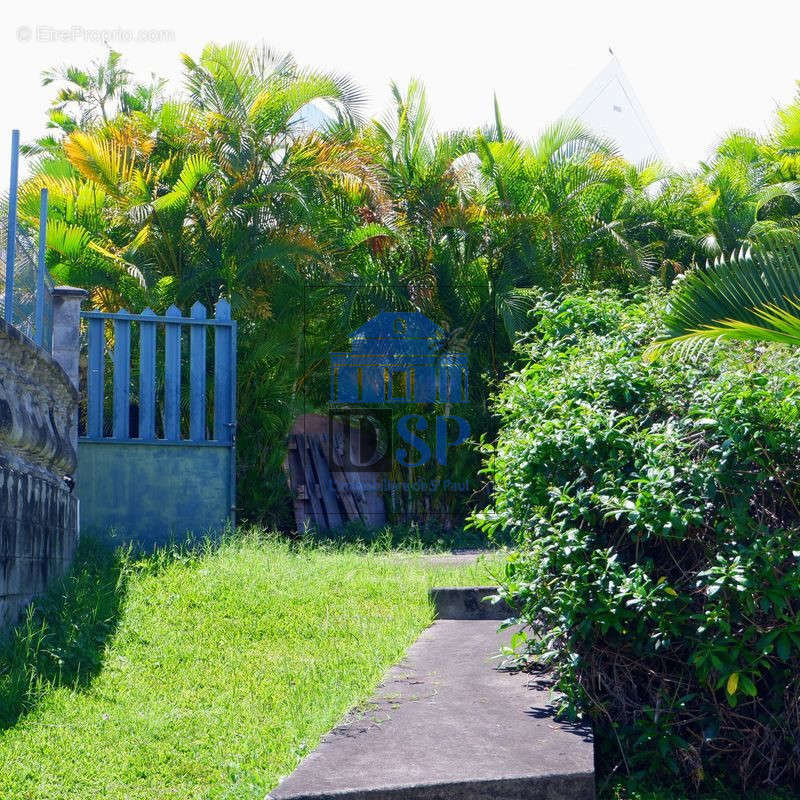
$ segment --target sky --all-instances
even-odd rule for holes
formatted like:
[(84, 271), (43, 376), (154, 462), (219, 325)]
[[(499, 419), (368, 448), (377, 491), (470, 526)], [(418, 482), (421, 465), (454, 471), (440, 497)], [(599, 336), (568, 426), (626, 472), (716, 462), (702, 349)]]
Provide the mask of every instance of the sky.
[(800, 73), (800, 4), (795, 0), (691, 0), (621, 2), (582, 0), (568, 2), (440, 0), (371, 0), (303, 0), (299, 2), (198, 2), (138, 0), (134, 3), (96, 2), (5, 2), (0, 10), (3, 127), (0, 131), (0, 187), (7, 186), (11, 128), (20, 128), (23, 142), (42, 134), (52, 87), (41, 87), (41, 70), (64, 63), (82, 65), (104, 54), (107, 44), (123, 53), (131, 70), (144, 80), (152, 72), (169, 79), (176, 93), (181, 87), (180, 53), (199, 54), (205, 42), (262, 41), (281, 51), (291, 50), (302, 65), (347, 73), (367, 92), (366, 115), (379, 116), (388, 105), (390, 79), (403, 84), (416, 75), (426, 84), (437, 129), (472, 128), (491, 120), (493, 92), (498, 96), (505, 125), (526, 139), (563, 114), (609, 60), (609, 47), (613, 48), (673, 167), (691, 167), (706, 154), (725, 131), (738, 127), (765, 133), (777, 106), (792, 99)]

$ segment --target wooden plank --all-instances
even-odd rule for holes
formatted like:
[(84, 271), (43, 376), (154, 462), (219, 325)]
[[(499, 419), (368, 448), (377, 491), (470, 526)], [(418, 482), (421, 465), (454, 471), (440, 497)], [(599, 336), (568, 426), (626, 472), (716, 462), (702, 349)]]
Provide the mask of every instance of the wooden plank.
[[(352, 471), (343, 469), (344, 460), (345, 438), (342, 431), (334, 431), (334, 445), (332, 452), (334, 464), (339, 470), (334, 469), (333, 474), (339, 496), (350, 519), (359, 519), (371, 527), (378, 526), (386, 522), (386, 509), (382, 494), (377, 488), (382, 478), (381, 473)], [(352, 499), (354, 510), (348, 507)], [(369, 485), (365, 490), (364, 480)]]
[(149, 307), (142, 312), (142, 320), (139, 325), (139, 338), (140, 344), (139, 353), (140, 359), (139, 382), (139, 438), (143, 440), (153, 440), (155, 436), (155, 398), (156, 376), (156, 322), (144, 321), (148, 317), (155, 317), (155, 313)]
[[(334, 442), (334, 448), (325, 452), (330, 452), (333, 463), (330, 467), (332, 476), (335, 483), (338, 496), (347, 515), (349, 521), (357, 521), (361, 520), (357, 504), (353, 496), (342, 468), (342, 460), (337, 452)], [(327, 448), (329, 439), (327, 435), (322, 435), (321, 440), (323, 448)]]
[(289, 446), (286, 459), (283, 466), (288, 478), (289, 485), (292, 495), (296, 529), (301, 532), (305, 530), (308, 523), (313, 522), (304, 482), (302, 465), (298, 455), (298, 444), (296, 440), (296, 436), (292, 434), (289, 438)]
[(333, 487), (333, 482), (328, 464), (317, 436), (310, 436), (307, 440), (317, 478), (323, 505), (329, 527), (333, 529), (340, 528), (344, 521), (341, 514), (337, 497)]
[(346, 478), (344, 474), (334, 470), (333, 477), (336, 486), (337, 494), (341, 501), (346, 513), (348, 520), (353, 522), (364, 521)]
[[(230, 441), (233, 433), (231, 424), (233, 419), (231, 400), (232, 371), (231, 367), (234, 356), (232, 352), (232, 333), (231, 326), (219, 326), (215, 328), (214, 339), (215, 352), (214, 361), (214, 438), (219, 441)], [(222, 298), (215, 306), (215, 319), (222, 321), (231, 319), (231, 311), (230, 304)]]
[[(130, 395), (130, 321), (125, 319), (118, 319), (114, 321), (113, 384), (113, 438), (118, 439), (127, 439), (129, 435)], [(122, 309), (123, 313), (127, 313), (126, 309)]]
[(303, 475), (309, 501), (311, 506), (313, 522), (320, 530), (327, 530), (327, 524), (318, 493), (318, 488), (316, 478), (313, 472), (307, 439), (303, 434), (296, 434), (298, 446), (297, 451), (303, 471)]
[(306, 481), (304, 465), (302, 457), (302, 449), (305, 445), (301, 442), (296, 442), (296, 446), (293, 457), (296, 493), (299, 515), (297, 518), (298, 522), (298, 530), (302, 531), (306, 530), (309, 526), (315, 526), (316, 522)]
[[(358, 503), (359, 510), (366, 524), (371, 527), (376, 527), (386, 522), (386, 511), (382, 492), (376, 489), (383, 477), (381, 473), (371, 472), (350, 472), (346, 473), (350, 485)], [(350, 443), (351, 450), (350, 457), (353, 461), (357, 461), (353, 450), (357, 440), (351, 436)], [(363, 487), (365, 481), (368, 488)]]
[[(190, 440), (195, 441), (205, 441), (206, 435), (206, 327), (194, 325), (190, 329)], [(190, 314), (193, 319), (206, 319), (206, 308), (198, 301), (192, 306)]]
[(104, 357), (105, 335), (105, 321), (101, 319), (90, 319), (88, 323), (88, 363), (87, 386), (87, 437), (94, 439), (99, 439), (103, 437), (104, 396)]
[[(180, 321), (165, 324), (164, 426), (165, 430), (165, 440), (177, 440), (181, 438), (180, 421), (181, 369), (181, 326)], [(166, 310), (166, 316), (177, 320), (181, 320), (181, 311), (173, 305)]]
[[(363, 486), (361, 480), (360, 473), (349, 470), (344, 470), (342, 474), (346, 481), (349, 493), (352, 497), (360, 519), (368, 523), (367, 503)], [(336, 453), (337, 458), (342, 459), (342, 464), (344, 463), (343, 456), (346, 444), (343, 433), (339, 432), (336, 436), (334, 452)], [(350, 462), (353, 463), (352, 452)]]

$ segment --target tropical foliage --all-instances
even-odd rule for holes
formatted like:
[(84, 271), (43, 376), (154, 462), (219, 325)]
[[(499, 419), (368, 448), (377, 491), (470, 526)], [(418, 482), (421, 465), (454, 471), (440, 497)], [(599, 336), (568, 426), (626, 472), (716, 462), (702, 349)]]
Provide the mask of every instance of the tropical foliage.
[(535, 289), (600, 284), (627, 290), (657, 277), (666, 285), (710, 256), (772, 237), (792, 236), (798, 221), (797, 103), (781, 111), (772, 134), (762, 139), (741, 132), (724, 139), (709, 161), (690, 174), (675, 173), (659, 163), (629, 164), (610, 143), (570, 120), (551, 124), (530, 143), (507, 128), (495, 101), (492, 123), (479, 130), (435, 132), (423, 85), (414, 80), (405, 88), (392, 85), (392, 105), (381, 119), (364, 121), (359, 89), (341, 75), (310, 70), (264, 47), (208, 46), (198, 58), (183, 55), (183, 88), (173, 93), (157, 78), (137, 83), (116, 52), (84, 69), (68, 65), (46, 72), (43, 80), (57, 89), (49, 115), (51, 134), (28, 147), (33, 174), (22, 189), (21, 215), (32, 226), (38, 217), (38, 189), (49, 188), (48, 264), (57, 281), (87, 287), (96, 307), (163, 310), (172, 303), (185, 308), (197, 299), (209, 306), (227, 296), (240, 323), (240, 501), (250, 517), (285, 506), (280, 469), (285, 434), (297, 414), (321, 408), (327, 396), (326, 354), (347, 344), (347, 333), (383, 308), (418, 309), (449, 330), (453, 347), (470, 348), (472, 426), (477, 435), (490, 431), (489, 386), (509, 369), (515, 339), (527, 329)]
[(800, 775), (796, 740), (800, 690), (800, 636), (795, 605), (800, 586), (800, 520), (797, 465), (800, 461), (800, 410), (797, 351), (772, 348), (756, 355), (745, 345), (711, 351), (689, 360), (664, 359), (646, 365), (640, 354), (656, 333), (663, 302), (659, 290), (626, 302), (608, 290), (539, 301), (535, 328), (520, 349), (526, 364), (504, 384), (496, 405), (502, 425), (496, 446), (486, 450), (494, 500), (479, 518), (486, 531), (511, 533), (518, 546), (506, 569), (503, 591), (516, 604), (529, 631), (514, 641), (529, 660), (554, 672), (564, 712), (594, 722), (599, 767), (609, 772), (705, 787), (719, 776), (747, 791), (760, 784), (796, 786)]
[(198, 60), (184, 57), (187, 102), (165, 101), (148, 110), (121, 111), (110, 120), (67, 130), (57, 142), (39, 142), (33, 177), (25, 184), (20, 201), (23, 214), (32, 215), (40, 186), (49, 189), (52, 221), (48, 229), (48, 265), (57, 280), (90, 288), (94, 304), (102, 307), (164, 310), (171, 302), (186, 307), (197, 299), (209, 306), (222, 296), (228, 297), (241, 324), (241, 417), (248, 420), (241, 437), (245, 496), (259, 496), (270, 488), (256, 485), (280, 463), (274, 452), (292, 417), (293, 382), (298, 376), (303, 325), (303, 285), (310, 280), (330, 280), (322, 254), (328, 249), (331, 226), (321, 224), (331, 202), (354, 187), (367, 194), (378, 188), (370, 169), (355, 150), (304, 129), (301, 112), (313, 99), (331, 105), (343, 121), (355, 121), (360, 97), (344, 78), (300, 69), (290, 57), (279, 57), (264, 49), (209, 46)]

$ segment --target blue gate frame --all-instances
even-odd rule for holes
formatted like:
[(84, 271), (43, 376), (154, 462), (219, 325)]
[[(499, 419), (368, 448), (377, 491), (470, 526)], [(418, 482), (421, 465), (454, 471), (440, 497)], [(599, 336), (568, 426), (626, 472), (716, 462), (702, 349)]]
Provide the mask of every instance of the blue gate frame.
[[(81, 386), (85, 412), (85, 434), (79, 438), (77, 483), (81, 505), (81, 529), (102, 534), (113, 530), (119, 537), (150, 545), (184, 537), (187, 533), (204, 534), (235, 523), (236, 363), (237, 329), (228, 301), (220, 300), (211, 319), (202, 303), (194, 303), (187, 318), (173, 305), (161, 317), (148, 308), (142, 313), (89, 311), (80, 313), (85, 325), (85, 378)], [(213, 334), (213, 392), (207, 383), (211, 362), (207, 338)], [(188, 359), (182, 358), (184, 338), (188, 339)], [(132, 346), (132, 335), (138, 328), (138, 348)], [(106, 381), (107, 366), (112, 373), (110, 388)]]

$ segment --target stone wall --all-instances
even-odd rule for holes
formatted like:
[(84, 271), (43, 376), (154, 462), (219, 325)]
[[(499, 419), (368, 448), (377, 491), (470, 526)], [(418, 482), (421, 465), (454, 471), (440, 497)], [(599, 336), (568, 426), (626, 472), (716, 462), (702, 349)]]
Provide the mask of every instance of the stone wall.
[[(78, 393), (68, 374), (58, 362), (0, 319), (0, 628), (14, 622), (22, 610), (36, 594), (40, 593), (51, 579), (63, 573), (73, 557), (78, 535), (78, 516), (77, 497), (69, 490), (77, 464), (76, 452)], [(75, 323), (72, 335), (76, 346), (78, 330)]]

